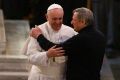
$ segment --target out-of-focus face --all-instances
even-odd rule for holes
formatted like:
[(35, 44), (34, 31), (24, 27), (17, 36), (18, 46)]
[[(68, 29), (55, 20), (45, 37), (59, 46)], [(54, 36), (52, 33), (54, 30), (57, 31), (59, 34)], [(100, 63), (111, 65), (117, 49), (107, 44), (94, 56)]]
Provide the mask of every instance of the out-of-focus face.
[(84, 25), (84, 21), (78, 19), (77, 16), (78, 13), (76, 12), (74, 13), (73, 14), (71, 23), (73, 26), (75, 31), (77, 31), (77, 32), (81, 30), (85, 24)]
[(63, 9), (59, 9), (58, 8), (51, 10), (47, 13), (46, 17), (49, 22), (49, 23), (54, 30), (57, 31), (60, 29), (63, 22), (63, 16), (64, 14)]

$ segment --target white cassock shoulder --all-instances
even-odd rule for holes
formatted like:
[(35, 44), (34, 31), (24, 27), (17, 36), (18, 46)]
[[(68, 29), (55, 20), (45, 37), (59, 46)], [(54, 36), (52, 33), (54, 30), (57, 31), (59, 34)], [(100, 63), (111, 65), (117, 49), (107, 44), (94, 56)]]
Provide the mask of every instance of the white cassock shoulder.
[(32, 37), (30, 37), (30, 40), (28, 45), (27, 54), (29, 62), (36, 65), (40, 65), (47, 66), (48, 64), (48, 58), (46, 54), (46, 51), (43, 51), (39, 45), (37, 41), (37, 40)]

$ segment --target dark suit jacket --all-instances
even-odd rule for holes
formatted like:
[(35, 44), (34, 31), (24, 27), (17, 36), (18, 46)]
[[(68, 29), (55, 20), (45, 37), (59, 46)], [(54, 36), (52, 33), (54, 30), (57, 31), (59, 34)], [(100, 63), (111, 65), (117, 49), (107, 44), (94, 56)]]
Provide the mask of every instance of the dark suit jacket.
[[(103, 59), (103, 58), (105, 51), (105, 41), (104, 36), (96, 29), (92, 27), (94, 26), (88, 26), (86, 27), (80, 31), (79, 30), (79, 34), (76, 35), (69, 39), (65, 42), (58, 45), (58, 46), (62, 46), (63, 48), (66, 52), (65, 52), (68, 57), (67, 64), (67, 71), (66, 76), (67, 80), (100, 80), (100, 71)], [(53, 43), (48, 41), (48, 40), (43, 37), (43, 35), (40, 35), (37, 40), (38, 40), (39, 43), (43, 49), (48, 50), (51, 46), (55, 45)]]

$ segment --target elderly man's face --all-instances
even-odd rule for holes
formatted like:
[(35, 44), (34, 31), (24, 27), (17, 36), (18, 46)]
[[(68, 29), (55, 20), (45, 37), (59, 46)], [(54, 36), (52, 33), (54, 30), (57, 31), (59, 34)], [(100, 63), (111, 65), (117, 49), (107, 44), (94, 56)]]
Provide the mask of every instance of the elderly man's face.
[(52, 9), (54, 10), (50, 10), (47, 15), (47, 19), (49, 22), (49, 23), (54, 30), (57, 31), (60, 29), (63, 21), (63, 17), (64, 13), (62, 9)]
[(71, 23), (73, 25), (74, 29), (74, 30), (78, 32), (79, 31), (83, 28), (85, 24), (83, 20), (79, 20), (77, 16), (78, 13), (76, 12), (74, 13), (73, 14), (73, 15)]

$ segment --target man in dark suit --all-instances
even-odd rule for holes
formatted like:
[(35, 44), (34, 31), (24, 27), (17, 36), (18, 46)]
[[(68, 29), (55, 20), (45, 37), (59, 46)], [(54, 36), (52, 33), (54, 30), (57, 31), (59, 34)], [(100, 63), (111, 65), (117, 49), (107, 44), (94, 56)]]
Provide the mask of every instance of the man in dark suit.
[[(66, 80), (100, 80), (100, 72), (103, 60), (103, 58), (105, 51), (105, 39), (103, 35), (100, 31), (95, 28), (94, 23), (94, 19), (92, 11), (86, 8), (82, 7), (83, 8), (78, 8), (73, 11), (73, 15), (72, 20), (71, 22), (74, 27), (74, 30), (78, 32), (79, 33), (66, 41), (60, 44), (56, 44), (58, 47), (58, 48), (56, 48), (51, 46), (53, 46), (55, 45), (54, 43), (48, 41), (41, 33), (39, 29), (35, 28), (33, 28), (31, 32), (31, 36), (32, 36), (37, 39), (37, 40), (43, 49), (48, 50), (47, 56), (49, 57), (50, 56), (56, 57), (64, 53), (62, 52), (61, 54), (61, 48), (59, 48), (60, 46), (61, 47), (65, 50), (65, 54), (64, 55), (68, 56), (66, 72)], [(53, 47), (51, 48), (49, 47)]]

